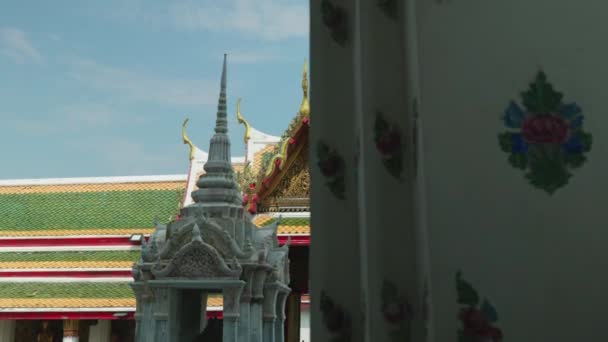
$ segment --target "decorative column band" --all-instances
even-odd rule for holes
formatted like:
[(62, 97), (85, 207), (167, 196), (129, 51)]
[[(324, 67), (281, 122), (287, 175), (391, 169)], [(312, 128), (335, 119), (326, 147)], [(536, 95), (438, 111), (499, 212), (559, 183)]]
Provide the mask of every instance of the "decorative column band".
[(63, 337), (78, 337), (79, 335), (79, 321), (77, 320), (64, 320), (63, 323)]

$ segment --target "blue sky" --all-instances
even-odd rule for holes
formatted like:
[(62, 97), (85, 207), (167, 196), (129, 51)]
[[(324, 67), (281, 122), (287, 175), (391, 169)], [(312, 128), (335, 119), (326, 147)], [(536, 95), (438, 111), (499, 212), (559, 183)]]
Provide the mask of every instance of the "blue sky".
[(303, 0), (157, 0), (94, 0), (66, 1), (2, 0), (0, 14), (0, 179), (178, 174), (187, 172), (188, 148), (181, 141), (180, 131), (183, 119), (189, 115), (189, 135), (198, 146), (207, 151), (215, 118), (223, 52), (228, 53), (228, 104), (233, 155), (244, 155), (243, 127), (238, 125), (234, 117), (236, 98), (242, 97), (242, 112), (254, 127), (266, 133), (280, 135), (298, 110), (302, 95), (300, 86), (302, 63), (308, 56), (308, 2)]

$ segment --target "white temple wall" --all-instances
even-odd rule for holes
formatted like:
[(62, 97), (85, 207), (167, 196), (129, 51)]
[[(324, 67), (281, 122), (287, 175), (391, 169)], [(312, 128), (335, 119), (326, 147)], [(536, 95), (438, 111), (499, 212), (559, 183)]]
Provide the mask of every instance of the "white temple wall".
[[(310, 89), (311, 107), (310, 163), (311, 167), (311, 244), (310, 249), (311, 279), (311, 334), (312, 341), (329, 341), (334, 334), (326, 326), (320, 309), (321, 303), (321, 294), (325, 293), (333, 303), (349, 312), (355, 313), (350, 322), (353, 329), (351, 342), (362, 341), (363, 328), (361, 324), (362, 296), (359, 258), (360, 260), (358, 222), (354, 165), (355, 145), (352, 138), (355, 134), (356, 124), (353, 115), (355, 110), (354, 95), (354, 56), (351, 48), (341, 48), (334, 46), (334, 42), (328, 37), (320, 14), (321, 0), (312, 0), (311, 5), (311, 56), (310, 65), (311, 85)], [(325, 184), (325, 179), (316, 165), (319, 160), (317, 153), (320, 141), (327, 144), (331, 149), (335, 149), (344, 160), (345, 201), (337, 198)], [(353, 7), (353, 3), (344, 1), (344, 4)]]
[(96, 325), (89, 326), (89, 337), (88, 342), (110, 342), (111, 334), (111, 320), (98, 320)]
[[(600, 128), (608, 126), (603, 70), (608, 51), (603, 45), (603, 16), (608, 4), (581, 4), (563, 0), (542, 3), (519, 0), (505, 2), (420, 0), (409, 1), (400, 9), (398, 23), (387, 21), (376, 7), (377, 2), (331, 0), (348, 14), (350, 40), (342, 47), (336, 45), (322, 21), (321, 0), (311, 2), (311, 124), (312, 230), (311, 260), (312, 340), (326, 340), (330, 334), (320, 308), (320, 291), (340, 287), (331, 293), (353, 319), (353, 341), (385, 341), (390, 327), (380, 313), (383, 278), (392, 279), (410, 301), (413, 317), (412, 341), (456, 341), (464, 323), (458, 317), (465, 305), (458, 305), (456, 273), (462, 271), (460, 292), (470, 284), (480, 298), (470, 291), (466, 302), (476, 302), (488, 323), (482, 330), (487, 341), (496, 341), (502, 332), (505, 341), (564, 341), (607, 340), (600, 304), (608, 301), (608, 276), (601, 272), (608, 257), (608, 235), (603, 228), (608, 217), (603, 206), (608, 162), (601, 157), (608, 148)], [(576, 102), (582, 109), (584, 131), (593, 135), (591, 149), (583, 155), (588, 159), (580, 168), (570, 170), (569, 182), (551, 194), (527, 181), (525, 171), (511, 166), (499, 143), (498, 134), (522, 130), (507, 128), (501, 118), (512, 99), (523, 107), (521, 95), (533, 80), (542, 69), (555, 90), (563, 93), (563, 103)], [(404, 181), (397, 183), (387, 174), (373, 140), (375, 111), (380, 111), (401, 128), (406, 143)], [(336, 200), (328, 191), (315, 154), (318, 141), (325, 141), (338, 150), (346, 162), (346, 200)], [(538, 138), (558, 139), (557, 151), (572, 133), (560, 137), (560, 129), (573, 130), (569, 119), (565, 127), (553, 121), (531, 128)], [(535, 177), (539, 183), (552, 177), (545, 174)], [(490, 305), (480, 308), (485, 298)]]
[(0, 342), (13, 342), (15, 337), (16, 320), (0, 320)]
[[(575, 2), (563, 0), (544, 2), (520, 0), (506, 1), (426, 1), (417, 1), (418, 7), (421, 108), (420, 113), (424, 126), (424, 163), (427, 179), (428, 211), (436, 341), (454, 341), (462, 324), (457, 318), (461, 306), (457, 304), (455, 274), (459, 270), (483, 298), (487, 297), (496, 309), (499, 319), (494, 325), (503, 331), (505, 341), (608, 341), (603, 310), (607, 300), (608, 275), (604, 271), (608, 254), (607, 216), (605, 207), (608, 185), (605, 175), (608, 169), (606, 129), (608, 125), (605, 79), (608, 50), (604, 45), (606, 28), (605, 15), (608, 4), (601, 2)], [(531, 185), (522, 171), (511, 166), (498, 143), (498, 134), (508, 130), (500, 119), (511, 99), (521, 104), (520, 92), (526, 91), (540, 69), (546, 73), (548, 81), (564, 95), (563, 102), (577, 102), (585, 117), (584, 130), (593, 135), (592, 147), (583, 166), (573, 171), (568, 183), (551, 195)]]

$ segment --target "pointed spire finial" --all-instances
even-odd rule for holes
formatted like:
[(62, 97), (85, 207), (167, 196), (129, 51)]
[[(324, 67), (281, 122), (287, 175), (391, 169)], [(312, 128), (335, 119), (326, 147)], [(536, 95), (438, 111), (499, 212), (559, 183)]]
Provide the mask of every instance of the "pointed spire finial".
[(303, 66), (302, 83), (303, 99), (302, 101), (299, 112), (304, 116), (309, 116), (310, 112), (310, 107), (308, 99), (308, 87), (307, 68), (307, 64), (306, 59)]
[(242, 197), (240, 193), (239, 186), (234, 176), (234, 170), (231, 163), (230, 140), (227, 134), (228, 129), (227, 114), (227, 98), (226, 94), (227, 82), (227, 55), (224, 53), (224, 59), (221, 78), (221, 84), (217, 110), (215, 133), (210, 140), (209, 152), (207, 161), (204, 166), (205, 174), (198, 179), (197, 183), (198, 189), (192, 192), (192, 198), (198, 204), (209, 206), (227, 205), (228, 206), (242, 207)]
[(227, 77), (227, 54), (224, 54), (223, 64), (221, 78), (220, 93), (218, 101), (217, 115), (216, 122), (215, 133), (227, 133), (227, 118), (226, 99)]

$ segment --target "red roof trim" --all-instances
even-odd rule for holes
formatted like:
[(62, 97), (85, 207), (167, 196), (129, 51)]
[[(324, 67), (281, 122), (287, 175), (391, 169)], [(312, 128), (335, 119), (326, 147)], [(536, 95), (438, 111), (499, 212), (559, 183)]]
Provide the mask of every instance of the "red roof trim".
[(90, 237), (58, 238), (50, 238), (46, 237), (40, 238), (32, 237), (16, 239), (0, 239), (0, 247), (37, 247), (60, 246), (97, 246), (101, 245), (132, 246), (140, 245), (140, 242), (132, 242), (128, 239), (131, 238), (127, 236), (125, 237)]
[[(309, 246), (310, 244), (310, 236), (306, 235), (308, 236), (290, 236), (291, 237), (291, 245), (298, 246)], [(289, 236), (278, 236), (279, 243), (281, 244), (285, 244), (288, 240)]]
[(131, 270), (117, 271), (100, 270), (84, 271), (71, 271), (68, 269), (58, 271), (27, 271), (29, 270), (21, 271), (0, 271), (0, 278), (15, 277), (63, 277), (86, 278), (111, 277), (131, 277), (132, 273)]
[[(60, 246), (98, 246), (102, 245), (125, 246), (132, 246), (139, 245), (139, 242), (133, 242), (129, 241), (129, 237), (86, 237), (64, 238), (33, 238), (13, 239), (0, 239), (0, 247), (37, 247)], [(308, 245), (310, 240), (309, 236), (300, 236), (296, 235), (291, 237), (293, 245)], [(287, 240), (287, 236), (279, 236), (279, 240), (282, 244)]]
[(274, 182), (277, 175), (281, 174), (284, 168), (285, 161), (291, 158), (293, 151), (297, 149), (302, 143), (306, 143), (308, 141), (309, 121), (305, 122), (300, 121), (300, 125), (290, 138), (296, 139), (294, 143), (288, 145), (284, 156), (280, 159), (281, 161), (278, 166), (275, 162), (270, 166), (272, 170), (271, 174), (266, 177), (264, 177), (261, 183), (258, 187), (256, 193), (258, 194), (259, 200), (262, 200), (266, 194), (269, 188), (269, 185)]

